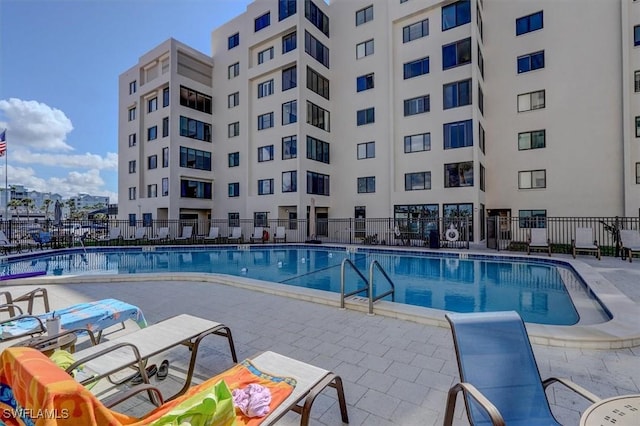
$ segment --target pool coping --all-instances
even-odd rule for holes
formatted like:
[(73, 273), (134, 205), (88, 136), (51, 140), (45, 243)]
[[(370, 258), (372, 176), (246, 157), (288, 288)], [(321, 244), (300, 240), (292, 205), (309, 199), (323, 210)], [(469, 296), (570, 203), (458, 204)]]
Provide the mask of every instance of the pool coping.
[[(331, 248), (360, 252), (401, 251), (444, 257), (464, 259), (471, 257), (491, 260), (508, 259), (516, 261), (534, 260), (538, 262), (557, 264), (567, 266), (576, 271), (596, 298), (599, 299), (612, 318), (608, 321), (596, 324), (563, 326), (529, 323), (525, 324), (532, 343), (551, 346), (585, 348), (592, 349), (616, 349), (640, 346), (640, 305), (636, 304), (591, 266), (579, 260), (517, 255), (503, 253), (496, 255), (472, 251), (442, 251), (434, 252), (409, 248), (376, 249), (369, 246), (350, 246), (332, 245)], [(333, 306), (340, 307), (340, 294), (316, 289), (311, 289), (232, 275), (209, 273), (140, 273), (135, 275), (119, 274), (87, 275), (41, 276), (5, 281), (4, 285), (33, 285), (58, 284), (61, 280), (66, 284), (149, 281), (157, 280), (170, 281), (203, 282), (233, 286)], [(374, 314), (430, 325), (449, 328), (444, 310), (401, 304), (381, 300), (374, 303)], [(368, 313), (368, 298), (352, 297), (345, 301), (346, 308)], [(272, 248), (270, 244), (250, 246), (257, 248)], [(177, 246), (178, 250), (186, 250), (196, 246)], [(285, 247), (292, 248), (299, 244), (291, 245)], [(314, 247), (327, 249), (328, 246)], [(38, 255), (47, 253), (43, 250)], [(210, 249), (216, 246), (205, 246)], [(223, 248), (233, 248), (227, 245)]]

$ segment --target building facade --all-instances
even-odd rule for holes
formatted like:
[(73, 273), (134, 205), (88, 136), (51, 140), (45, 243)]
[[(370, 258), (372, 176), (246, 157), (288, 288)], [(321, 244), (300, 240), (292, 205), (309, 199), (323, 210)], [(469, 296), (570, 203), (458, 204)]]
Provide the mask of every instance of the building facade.
[[(274, 219), (327, 218), (393, 218), (399, 221), (461, 215), (470, 218), (473, 241), (484, 240), (484, 220), (489, 216), (533, 218), (568, 216), (640, 216), (640, 1), (467, 0), (459, 1), (377, 0), (256, 0), (239, 16), (211, 32), (211, 58), (171, 40), (146, 54), (137, 65), (120, 77), (120, 217), (179, 218), (253, 218), (257, 226)], [(180, 105), (176, 95), (183, 89), (209, 100), (213, 114)], [(169, 133), (159, 144), (148, 143), (149, 129), (169, 117)], [(171, 103), (160, 113), (147, 112), (150, 100), (168, 90)], [(181, 56), (202, 66), (201, 73), (180, 73)], [(160, 148), (169, 150), (167, 167), (150, 168), (152, 155), (161, 156)], [(156, 194), (148, 185), (161, 185), (167, 177), (167, 195)], [(210, 140), (199, 139), (197, 128), (210, 125)], [(153, 67), (161, 69), (155, 78), (148, 78)], [(139, 89), (131, 94), (131, 82), (138, 82)], [(191, 197), (190, 184), (201, 197)], [(131, 119), (131, 108), (141, 111)]]

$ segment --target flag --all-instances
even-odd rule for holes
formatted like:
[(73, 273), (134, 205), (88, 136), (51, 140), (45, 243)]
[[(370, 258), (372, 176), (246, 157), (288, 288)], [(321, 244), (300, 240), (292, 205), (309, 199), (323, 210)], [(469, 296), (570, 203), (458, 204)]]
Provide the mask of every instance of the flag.
[(0, 157), (4, 156), (6, 152), (7, 148), (6, 139), (6, 129), (1, 132), (0, 134)]

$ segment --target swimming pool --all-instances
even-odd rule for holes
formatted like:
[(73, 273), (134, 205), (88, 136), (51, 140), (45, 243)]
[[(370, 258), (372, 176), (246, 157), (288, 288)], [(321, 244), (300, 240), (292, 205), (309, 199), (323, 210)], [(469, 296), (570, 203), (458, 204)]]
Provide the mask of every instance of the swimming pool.
[[(602, 321), (609, 319), (605, 311), (590, 293), (582, 280), (570, 268), (552, 260), (507, 260), (492, 256), (480, 256), (463, 259), (451, 253), (435, 254), (416, 251), (401, 251), (373, 249), (360, 249), (354, 252), (339, 247), (275, 246), (228, 247), (142, 247), (78, 251), (52, 252), (22, 256), (17, 259), (4, 259), (0, 265), (2, 276), (8, 276), (43, 271), (48, 275), (106, 274), (126, 274), (179, 272), (218, 273), (245, 277), (331, 292), (340, 292), (341, 262), (348, 257), (367, 278), (369, 266), (374, 259), (379, 263), (395, 285), (395, 302), (449, 311), (461, 312), (515, 310), (528, 322), (543, 324), (572, 325), (579, 321), (580, 316), (571, 296), (577, 292), (583, 297), (591, 298), (590, 305), (601, 310)], [(362, 288), (365, 284), (352, 268), (345, 268), (345, 292)], [(381, 294), (389, 289), (389, 283), (378, 274), (374, 274), (374, 294)]]

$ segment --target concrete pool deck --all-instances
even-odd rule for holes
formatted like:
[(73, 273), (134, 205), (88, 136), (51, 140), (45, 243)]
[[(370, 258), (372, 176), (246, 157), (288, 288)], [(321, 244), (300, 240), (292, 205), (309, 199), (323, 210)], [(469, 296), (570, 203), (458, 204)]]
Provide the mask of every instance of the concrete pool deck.
[[(110, 297), (118, 298), (141, 307), (150, 323), (185, 312), (224, 323), (232, 330), (239, 358), (251, 357), (262, 351), (271, 350), (334, 371), (343, 377), (351, 425), (429, 425), (442, 423), (447, 390), (459, 379), (450, 331), (446, 328), (380, 315), (370, 316), (353, 309), (341, 310), (337, 307), (233, 286), (186, 280), (169, 281), (141, 274), (128, 277), (135, 279), (134, 285), (123, 276), (52, 277), (49, 282), (39, 278), (21, 280), (30, 287), (43, 285), (49, 290), (52, 310), (74, 303)], [(534, 344), (533, 347), (542, 377), (567, 377), (602, 397), (640, 392), (640, 346), (606, 349), (559, 347)], [(637, 309), (640, 304), (640, 261), (630, 263), (607, 257), (601, 261), (582, 255), (578, 258), (623, 293)], [(555, 415), (561, 424), (577, 424), (581, 413), (590, 404), (554, 384), (547, 393)], [(221, 339), (204, 339), (196, 373), (202, 379), (232, 366), (227, 349)], [(335, 392), (322, 393), (314, 405), (311, 425), (341, 425)], [(171, 372), (186, 368), (188, 358), (171, 353)], [(461, 404), (456, 409), (456, 425), (468, 424)], [(298, 416), (290, 413), (279, 424), (298, 424)], [(144, 408), (144, 402), (123, 407), (133, 414)], [(3, 289), (21, 291), (27, 288), (16, 289), (17, 282), (4, 282)], [(135, 326), (131, 325), (113, 335), (135, 331)], [(555, 255), (551, 259), (571, 260), (569, 256)], [(640, 322), (637, 315), (626, 319), (630, 323)], [(85, 281), (81, 286), (70, 281)]]

